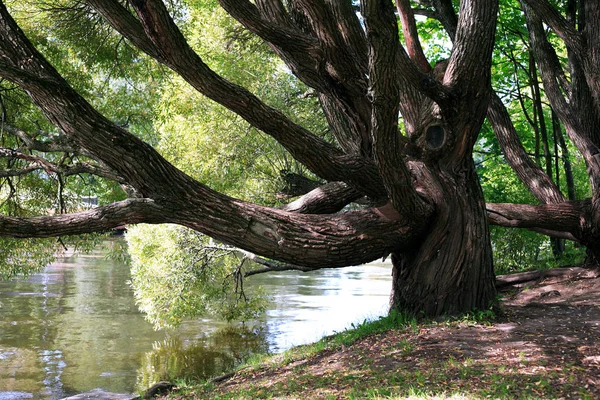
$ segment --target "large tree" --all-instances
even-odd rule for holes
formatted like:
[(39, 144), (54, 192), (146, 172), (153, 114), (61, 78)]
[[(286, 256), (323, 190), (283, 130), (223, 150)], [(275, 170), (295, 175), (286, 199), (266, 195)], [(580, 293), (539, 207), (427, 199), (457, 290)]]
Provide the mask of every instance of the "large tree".
[[(77, 89), (34, 46), (3, 3), (0, 9), (0, 77), (24, 91), (55, 127), (55, 132), (27, 131), (3, 111), (2, 130), (15, 137), (14, 146), (0, 147), (0, 156), (9, 161), (0, 177), (16, 177), (43, 170), (61, 177), (84, 172), (115, 181), (128, 189), (129, 198), (86, 211), (35, 217), (0, 215), (0, 235), (18, 238), (38, 238), (103, 231), (127, 223), (172, 223), (182, 225), (244, 250), (306, 270), (354, 265), (390, 255), (393, 263), (392, 306), (431, 316), (488, 308), (495, 298), (494, 275), (488, 223), (536, 230), (552, 236), (579, 241), (588, 248), (591, 258), (600, 256), (598, 224), (600, 216), (599, 161), (600, 79), (600, 5), (595, 2), (525, 0), (513, 5), (521, 9), (527, 25), (526, 33), (549, 103), (571, 140), (585, 159), (592, 188), (592, 200), (567, 201), (549, 175), (532, 160), (522, 144), (506, 107), (491, 86), (492, 52), (496, 40), (497, 0), (462, 0), (457, 9), (451, 0), (398, 1), (264, 0), (219, 0), (220, 5), (251, 34), (261, 38), (318, 100), (332, 141), (300, 124), (243, 87), (229, 81), (209, 67), (179, 25), (194, 15), (182, 11), (174, 17), (162, 0), (89, 0), (60, 8), (61, 12), (95, 20), (99, 16), (132, 46), (173, 71), (197, 91), (235, 113), (253, 127), (277, 141), (295, 159), (326, 183), (287, 206), (276, 208), (246, 202), (221, 194), (177, 168), (146, 142), (94, 107), (82, 87)], [(473, 161), (473, 150), (487, 117), (509, 164), (541, 205), (486, 204)], [(440, 22), (452, 47), (449, 58), (431, 66), (421, 46), (416, 13)], [(352, 211), (341, 211), (349, 204), (365, 196), (371, 206)], [(195, 6), (181, 2), (171, 10)], [(132, 67), (140, 61), (133, 56)]]

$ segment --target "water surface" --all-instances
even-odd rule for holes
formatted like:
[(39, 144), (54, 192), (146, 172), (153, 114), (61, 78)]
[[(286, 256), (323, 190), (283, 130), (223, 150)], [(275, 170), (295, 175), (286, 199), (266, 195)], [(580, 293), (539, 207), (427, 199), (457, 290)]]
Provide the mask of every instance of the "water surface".
[(386, 311), (391, 284), (389, 266), (379, 264), (311, 272), (281, 272), (258, 275), (247, 279), (246, 285), (262, 285), (274, 300), (264, 320), (242, 325), (233, 325), (213, 319), (202, 319), (187, 321), (174, 331), (154, 331), (137, 310), (129, 284), (128, 266), (106, 259), (100, 251), (90, 255), (63, 258), (26, 280), (0, 282), (0, 399), (57, 399), (73, 394), (96, 389), (125, 393), (148, 387), (159, 380), (192, 377), (206, 378), (228, 371), (253, 353), (279, 352), (295, 345), (312, 342), (323, 336), (347, 328), (350, 324), (383, 315)]

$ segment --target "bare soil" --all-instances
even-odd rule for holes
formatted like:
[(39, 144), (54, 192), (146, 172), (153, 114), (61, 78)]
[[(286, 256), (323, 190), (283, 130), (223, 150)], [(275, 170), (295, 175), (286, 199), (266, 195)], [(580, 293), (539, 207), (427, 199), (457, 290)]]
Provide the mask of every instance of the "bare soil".
[(350, 346), (329, 350), (286, 364), (263, 368), (242, 370), (204, 393), (195, 392), (194, 398), (325, 398), (330, 399), (407, 397), (417, 395), (425, 397), (494, 398), (571, 398), (600, 399), (600, 269), (596, 268), (566, 276), (544, 278), (520, 288), (508, 287), (503, 299), (503, 315), (492, 323), (480, 323), (471, 319), (461, 321), (419, 325), (411, 329), (391, 331), (367, 337)]

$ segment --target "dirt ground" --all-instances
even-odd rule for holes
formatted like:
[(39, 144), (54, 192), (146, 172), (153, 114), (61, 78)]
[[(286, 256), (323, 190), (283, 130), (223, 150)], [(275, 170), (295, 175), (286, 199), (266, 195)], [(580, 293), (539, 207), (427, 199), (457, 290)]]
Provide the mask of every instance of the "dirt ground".
[(243, 370), (203, 394), (196, 392), (194, 398), (322, 398), (326, 399), (363, 398), (433, 397), (484, 398), (569, 398), (600, 399), (600, 269), (596, 268), (577, 272), (567, 277), (551, 277), (528, 283), (525, 287), (508, 287), (503, 294), (503, 315), (492, 323), (481, 323), (471, 320), (421, 325), (404, 330), (395, 330), (367, 337), (350, 346), (324, 351), (314, 356), (275, 366)]

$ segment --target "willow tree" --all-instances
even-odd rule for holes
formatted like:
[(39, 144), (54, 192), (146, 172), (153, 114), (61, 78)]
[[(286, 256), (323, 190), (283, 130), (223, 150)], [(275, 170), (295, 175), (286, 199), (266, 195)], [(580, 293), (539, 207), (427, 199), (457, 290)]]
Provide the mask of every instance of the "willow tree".
[[(57, 130), (52, 134), (32, 133), (5, 122), (2, 128), (19, 139), (19, 147), (0, 149), (3, 158), (28, 162), (22, 169), (5, 169), (4, 177), (40, 170), (68, 172), (75, 169), (111, 179), (128, 188), (129, 198), (86, 211), (37, 217), (0, 216), (0, 235), (18, 238), (37, 238), (102, 231), (124, 224), (167, 223), (180, 224), (243, 250), (305, 270), (355, 265), (390, 255), (393, 263), (392, 306), (427, 315), (454, 314), (488, 307), (495, 297), (493, 265), (488, 220), (500, 225), (524, 227), (580, 241), (596, 254), (598, 206), (598, 133), (599, 60), (598, 49), (600, 5), (586, 1), (584, 10), (569, 2), (567, 19), (546, 0), (523, 0), (522, 5), (527, 20), (531, 42), (548, 97), (571, 139), (585, 157), (594, 189), (592, 201), (567, 202), (551, 180), (526, 154), (500, 98), (493, 92), (490, 80), (498, 1), (462, 0), (457, 11), (450, 0), (424, 1), (413, 9), (408, 0), (386, 1), (362, 0), (358, 6), (352, 1), (219, 0), (220, 5), (248, 31), (266, 41), (290, 71), (317, 96), (333, 140), (329, 141), (296, 122), (249, 91), (217, 74), (193, 48), (162, 0), (86, 0), (71, 11), (102, 18), (132, 46), (173, 71), (197, 91), (225, 107), (271, 138), (326, 183), (287, 206), (274, 208), (246, 202), (221, 194), (176, 168), (147, 143), (95, 109), (32, 44), (3, 4), (0, 8), (0, 76), (26, 92)], [(510, 164), (543, 205), (490, 204), (486, 206), (471, 155), (487, 115)], [(431, 67), (420, 44), (415, 12), (440, 20), (452, 44), (450, 58)], [(568, 75), (551, 45), (566, 46), (569, 56)], [(348, 204), (366, 196), (371, 207), (342, 212)], [(72, 164), (64, 154), (78, 154), (89, 161)], [(541, 23), (553, 28), (552, 43)]]

